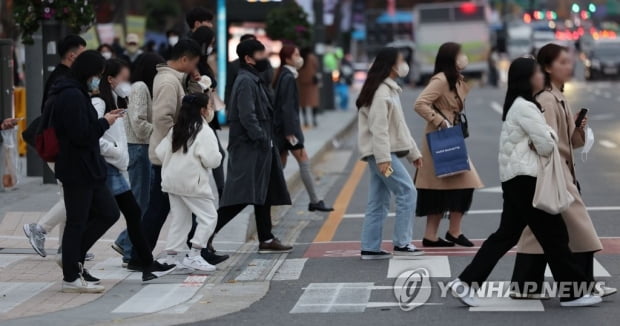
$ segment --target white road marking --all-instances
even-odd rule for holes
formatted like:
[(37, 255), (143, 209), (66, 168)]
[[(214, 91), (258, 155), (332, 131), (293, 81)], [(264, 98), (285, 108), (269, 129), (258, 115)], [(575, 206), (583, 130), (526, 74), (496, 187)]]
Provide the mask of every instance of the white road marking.
[(0, 313), (6, 313), (8, 312), (17, 306), (35, 296), (42, 291), (53, 285), (53, 282), (0, 282), (0, 297), (2, 298), (0, 301)]
[[(593, 263), (593, 271), (594, 277), (611, 277), (610, 273), (604, 268), (596, 258), (594, 258)], [(545, 271), (545, 277), (552, 277), (552, 274), (548, 265), (547, 264)]]
[[(398, 307), (401, 305), (397, 302), (369, 302), (366, 306), (366, 308), (375, 308), (394, 307)], [(444, 305), (444, 303), (432, 303), (428, 302), (423, 304), (418, 304), (423, 306), (430, 305)], [(415, 304), (410, 304), (413, 305)]]
[(8, 254), (0, 254), (0, 268), (4, 268), (10, 265), (28, 257), (29, 256), (24, 255)]
[(443, 277), (447, 278), (451, 277), (451, 273), (449, 261), (447, 256), (418, 256), (414, 259), (390, 259), (387, 274), (387, 278), (395, 278), (402, 273), (406, 271), (424, 267), (428, 270), (431, 277)]
[(272, 264), (272, 260), (266, 259), (253, 259), (243, 271), (234, 279), (237, 281), (252, 281), (257, 279), (266, 272), (268, 268), (271, 268)]
[[(112, 313), (151, 313), (156, 312), (170, 308), (190, 300), (202, 286), (206, 280), (207, 276), (197, 276), (193, 275), (188, 277), (183, 283), (167, 284), (150, 284), (144, 287), (138, 292), (126, 301), (113, 310)], [(182, 314), (184, 309), (179, 309)], [(170, 313), (177, 313), (175, 310)]]
[(286, 259), (284, 262), (276, 272), (272, 280), (298, 280), (305, 265), (307, 258), (300, 258), (296, 259)]
[(612, 96), (610, 92), (605, 92), (601, 95), (603, 95), (603, 97), (607, 98), (611, 98)]
[(499, 114), (503, 114), (503, 107), (498, 102), (492, 101), (490, 104), (491, 108), (497, 113)]
[(478, 192), (489, 193), (501, 193), (503, 192), (501, 186), (496, 186), (498, 187), (489, 187), (478, 190)]
[(369, 300), (373, 283), (311, 283), (306, 288), (290, 312), (291, 313), (327, 313), (350, 312), (364, 312)]
[(599, 145), (600, 145), (606, 148), (610, 149), (614, 149), (618, 147), (619, 146), (615, 143), (611, 141), (604, 139), (599, 141)]
[[(98, 263), (92, 268), (87, 266), (91, 272), (99, 278), (104, 279), (121, 280), (126, 278), (133, 273), (126, 269), (121, 267), (121, 259), (114, 257), (113, 258), (109, 258), (104, 261)], [(139, 272), (134, 274), (140, 274)]]
[[(467, 215), (481, 215), (498, 214), (502, 213), (502, 209), (486, 209), (482, 210), (472, 210), (467, 212)], [(620, 211), (620, 206), (592, 206), (587, 208), (588, 211)], [(343, 218), (347, 219), (362, 218), (366, 217), (364, 213), (359, 213), (355, 214), (344, 214)], [(396, 213), (388, 213), (388, 217), (394, 217)]]

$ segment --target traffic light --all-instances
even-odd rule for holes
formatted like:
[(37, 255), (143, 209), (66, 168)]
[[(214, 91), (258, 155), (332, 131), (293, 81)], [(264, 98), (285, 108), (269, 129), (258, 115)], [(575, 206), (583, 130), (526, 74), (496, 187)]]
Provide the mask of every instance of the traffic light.
[(542, 11), (535, 11), (534, 14), (534, 18), (537, 20), (542, 20), (544, 18), (543, 13)]
[(557, 19), (557, 13), (554, 11), (547, 11), (546, 14), (546, 18), (549, 20), (553, 20)]
[(595, 4), (594, 3), (590, 3), (588, 7), (588, 9), (591, 13), (595, 13), (597, 9)]
[(531, 23), (532, 19), (531, 15), (529, 13), (525, 13), (523, 16), (523, 21), (527, 24)]
[(579, 13), (580, 9), (580, 7), (577, 3), (573, 3), (572, 6), (572, 12), (575, 13)]
[(581, 11), (580, 15), (581, 17), (581, 19), (585, 20), (591, 17), (590, 16), (590, 15), (588, 11)]

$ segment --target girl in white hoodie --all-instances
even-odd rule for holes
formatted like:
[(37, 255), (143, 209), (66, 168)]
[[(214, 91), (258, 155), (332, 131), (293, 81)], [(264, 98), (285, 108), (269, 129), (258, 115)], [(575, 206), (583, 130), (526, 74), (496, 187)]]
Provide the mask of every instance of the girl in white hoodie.
[(191, 228), (192, 224), (191, 214), (196, 215), (197, 227), (193, 237), (190, 241), (192, 245), (190, 252), (182, 259), (181, 264), (185, 267), (206, 272), (215, 271), (216, 267), (208, 263), (200, 254), (202, 249), (206, 247), (209, 238), (214, 232), (217, 220), (217, 211), (215, 203), (215, 197), (209, 182), (210, 171), (220, 166), (222, 158), (214, 132), (207, 124), (214, 118), (214, 112), (212, 108), (208, 108), (209, 97), (205, 94), (197, 94), (185, 95), (174, 126), (156, 149), (156, 154), (162, 162), (162, 190), (169, 195), (172, 220), (168, 235), (166, 250), (168, 254), (168, 261), (176, 261), (176, 254), (186, 248), (187, 235)]

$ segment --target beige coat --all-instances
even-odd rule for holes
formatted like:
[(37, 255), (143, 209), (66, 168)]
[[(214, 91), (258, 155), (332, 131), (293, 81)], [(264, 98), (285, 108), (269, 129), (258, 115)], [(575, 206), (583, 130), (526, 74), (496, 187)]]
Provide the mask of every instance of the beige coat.
[[(457, 83), (456, 90), (458, 94), (449, 89), (447, 78), (442, 72), (432, 77), (428, 85), (421, 93), (416, 101), (414, 109), (418, 114), (428, 122), (425, 130), (425, 134), (439, 130), (438, 126), (443, 122), (444, 118), (432, 108), (433, 106), (439, 110), (448, 118), (450, 123), (454, 121), (457, 113), (461, 112), (465, 106), (460, 99), (464, 101), (469, 91), (469, 87), (461, 78)], [(425, 135), (423, 139), (422, 148), (423, 167), (416, 171), (415, 180), (415, 186), (419, 189), (449, 190), (456, 189), (471, 189), (482, 188), (483, 185), (478, 175), (473, 163), (470, 158), (471, 171), (448, 177), (440, 178), (436, 177), (432, 158)]]
[(297, 79), (300, 99), (300, 107), (304, 108), (306, 107), (315, 108), (319, 107), (319, 86), (316, 79), (319, 71), (319, 59), (313, 54), (309, 54), (303, 67), (299, 71), (299, 75)]
[(401, 88), (392, 78), (387, 78), (378, 88), (375, 93), (370, 107), (361, 107), (358, 113), (358, 144), (360, 153), (363, 160), (370, 156), (374, 156), (377, 163), (392, 162), (391, 154), (394, 153), (401, 157), (406, 157), (409, 163), (421, 158), (421, 154), (412, 136), (406, 123), (400, 99)]
[[(602, 250), (603, 248), (577, 187), (574, 183), (575, 177), (573, 155), (573, 149), (583, 147), (585, 136), (584, 131), (576, 128), (574, 116), (568, 103), (562, 92), (558, 88), (554, 87), (540, 94), (537, 99), (543, 108), (546, 121), (555, 131), (559, 138), (559, 148), (561, 157), (565, 162), (564, 171), (568, 186), (569, 193), (576, 199), (562, 215), (566, 224), (569, 235), (569, 246), (573, 252), (588, 252)], [(543, 254), (542, 249), (528, 226), (524, 231), (518, 244), (518, 253)]]

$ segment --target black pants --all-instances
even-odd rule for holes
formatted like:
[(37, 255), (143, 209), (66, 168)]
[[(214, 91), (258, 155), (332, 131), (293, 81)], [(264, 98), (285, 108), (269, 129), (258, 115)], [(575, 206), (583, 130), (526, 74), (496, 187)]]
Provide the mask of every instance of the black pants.
[(146, 239), (142, 226), (142, 216), (140, 208), (131, 190), (115, 196), (116, 202), (125, 219), (127, 226), (128, 235), (137, 256), (132, 256), (132, 260), (139, 260), (139, 265), (145, 267), (150, 265), (153, 261), (152, 251), (149, 244)]
[(103, 182), (95, 184), (83, 186), (63, 185), (65, 206), (67, 218), (62, 241), (62, 249), (63, 279), (68, 282), (74, 282), (79, 276), (79, 271), (78, 262), (84, 263), (86, 253), (94, 244), (119, 218), (119, 209), (112, 195), (105, 184)]
[[(212, 170), (212, 172), (217, 189), (219, 198), (221, 198), (223, 191), (225, 183), (224, 164), (223, 164), (226, 153), (220, 142), (219, 137), (217, 131), (214, 131), (218, 142), (219, 151), (222, 156), (222, 163), (219, 167)], [(193, 221), (193, 225), (192, 230), (194, 230), (196, 223), (194, 217)]]
[[(153, 165), (152, 168), (149, 205), (145, 213), (144, 213), (142, 225), (146, 239), (152, 251), (156, 245), (162, 228), (170, 211), (170, 204), (168, 194), (163, 192), (161, 186), (161, 171), (162, 167), (157, 165)], [(134, 249), (132, 257), (137, 257), (138, 253)]]
[[(518, 176), (502, 184), (504, 202), (500, 225), (496, 232), (491, 235), (483, 244), (472, 261), (461, 274), (459, 278), (467, 284), (474, 286), (481, 286), (503, 255), (516, 245), (525, 227), (529, 226), (542, 247), (556, 282), (587, 282), (592, 281), (579, 269), (577, 261), (568, 247), (568, 235), (565, 223), (560, 215), (552, 215), (533, 207), (531, 203), (535, 192), (536, 178), (524, 176)], [(571, 291), (570, 295), (564, 296), (563, 300), (574, 299), (575, 292)]]
[[(255, 215), (255, 221), (256, 221), (258, 237), (260, 242), (263, 242), (275, 238), (271, 232), (272, 228), (271, 217), (271, 205), (254, 205)], [(242, 204), (224, 207), (218, 208), (218, 219), (214, 234), (210, 237), (209, 243), (211, 243), (216, 233), (220, 231), (223, 227), (241, 212), (247, 205)]]
[[(544, 281), (544, 274), (547, 263), (546, 258), (544, 254), (533, 254), (517, 253), (512, 278), (512, 282), (518, 286), (518, 289), (524, 289), (525, 282), (536, 285), (535, 289), (540, 289)], [(594, 252), (581, 252), (579, 253), (573, 253), (573, 255), (577, 261), (578, 265), (582, 272), (586, 275), (587, 279), (594, 280), (593, 264)], [(529, 291), (528, 294), (536, 293), (540, 293), (540, 291)]]

